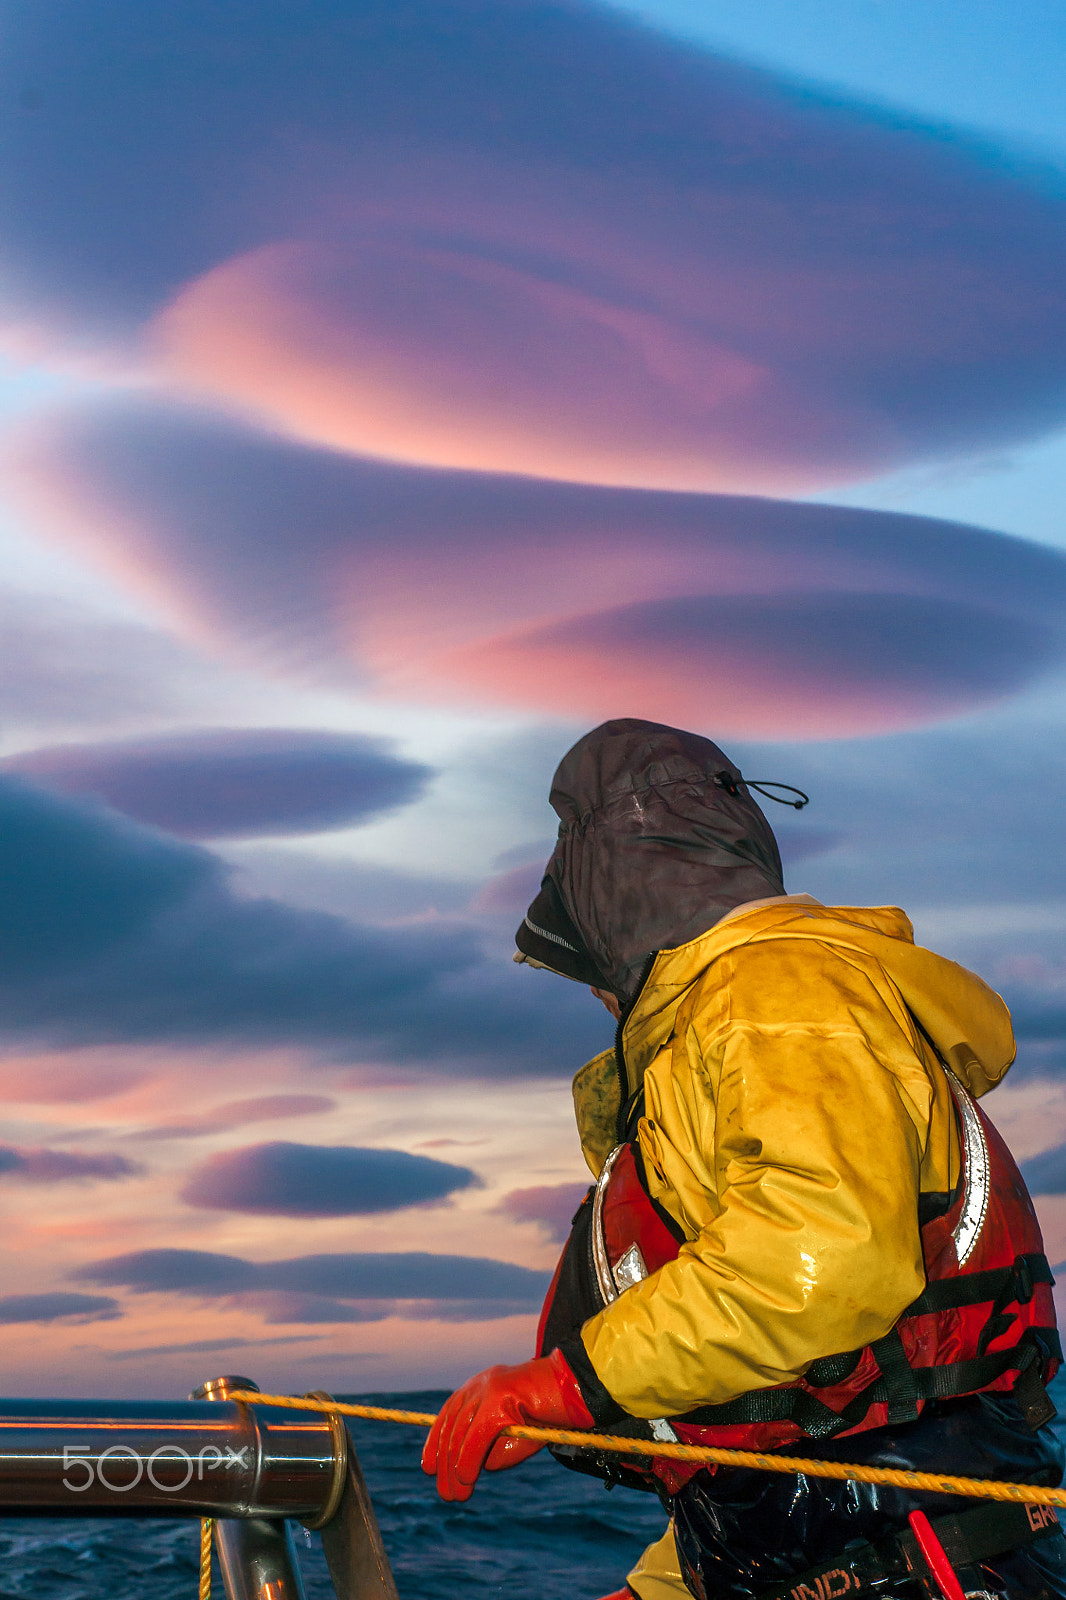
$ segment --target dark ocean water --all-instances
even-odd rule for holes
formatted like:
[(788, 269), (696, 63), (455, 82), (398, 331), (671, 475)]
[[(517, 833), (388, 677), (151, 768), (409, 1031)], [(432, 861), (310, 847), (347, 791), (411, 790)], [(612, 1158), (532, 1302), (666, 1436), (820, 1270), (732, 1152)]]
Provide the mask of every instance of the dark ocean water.
[[(619, 1488), (608, 1493), (599, 1482), (562, 1468), (544, 1453), (510, 1472), (483, 1476), (470, 1502), (461, 1507), (443, 1505), (417, 1464), (424, 1435), (421, 1429), (356, 1421), (356, 1443), (403, 1600), (592, 1600), (617, 1588), (646, 1544), (663, 1532), (667, 1519), (655, 1497)], [(0, 1600), (196, 1600), (200, 1527), (194, 1521), (0, 1520)], [(317, 1538), (297, 1530), (297, 1543), (309, 1600), (332, 1600), (333, 1593)], [(410, 1409), (437, 1410), (442, 1392), (361, 1397)], [(1062, 1416), (1055, 1429), (1066, 1435), (1066, 1380), (1058, 1379), (1052, 1391)], [(216, 1568), (215, 1595), (223, 1595)]]

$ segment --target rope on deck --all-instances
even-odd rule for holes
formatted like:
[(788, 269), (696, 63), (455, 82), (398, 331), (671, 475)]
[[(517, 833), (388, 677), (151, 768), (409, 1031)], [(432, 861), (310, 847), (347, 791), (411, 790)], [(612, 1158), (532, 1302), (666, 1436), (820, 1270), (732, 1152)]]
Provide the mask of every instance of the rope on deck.
[[(971, 1497), (1066, 1508), (1066, 1490), (1032, 1485), (762, 1453), (625, 1438), (593, 1432), (514, 1425), (501, 1431), (507, 1436), (533, 1440), (542, 1444), (563, 1444), (586, 1449), (712, 1465), (744, 1467), (762, 1471), (844, 1480)], [(273, 1395), (235, 1389), (226, 1398), (253, 1404), (345, 1415), (370, 1420), (384, 1421), (429, 1428), (436, 1420), (436, 1414), (302, 1397)]]

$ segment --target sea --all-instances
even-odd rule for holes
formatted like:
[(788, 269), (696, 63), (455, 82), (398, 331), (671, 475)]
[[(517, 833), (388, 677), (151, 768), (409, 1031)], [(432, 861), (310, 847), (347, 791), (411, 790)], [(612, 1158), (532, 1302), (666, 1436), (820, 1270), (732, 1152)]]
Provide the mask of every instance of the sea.
[[(402, 1600), (595, 1600), (618, 1589), (645, 1546), (664, 1532), (667, 1517), (655, 1496), (620, 1487), (609, 1491), (597, 1480), (565, 1469), (544, 1452), (510, 1471), (482, 1476), (469, 1503), (446, 1506), (418, 1465), (424, 1430), (359, 1420), (353, 1423), (358, 1454), (375, 1506)], [(0, 1600), (197, 1600), (200, 1525), (194, 1521), (66, 1519), (0, 1519)], [(334, 1593), (317, 1536), (297, 1527), (296, 1544), (307, 1600), (333, 1600)], [(446, 1396), (444, 1391), (339, 1397), (416, 1410), (436, 1411)], [(1066, 1379), (1058, 1378), (1051, 1391), (1061, 1414), (1055, 1430), (1066, 1438)], [(216, 1565), (213, 1596), (224, 1599)]]

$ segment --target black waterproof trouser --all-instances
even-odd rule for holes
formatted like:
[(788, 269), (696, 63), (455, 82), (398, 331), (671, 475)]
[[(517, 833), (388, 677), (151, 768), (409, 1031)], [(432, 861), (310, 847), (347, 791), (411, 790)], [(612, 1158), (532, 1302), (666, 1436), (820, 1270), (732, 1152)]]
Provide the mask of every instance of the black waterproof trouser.
[[(672, 1499), (676, 1541), (686, 1583), (699, 1600), (747, 1600), (785, 1588), (809, 1570), (843, 1557), (847, 1546), (863, 1540), (876, 1544), (907, 1528), (909, 1513), (918, 1508), (931, 1519), (973, 1508), (973, 1500), (888, 1487), (729, 1468), (701, 1472)], [(1054, 1487), (1062, 1481), (1064, 1449), (1049, 1426), (1031, 1432), (1013, 1396), (993, 1394), (929, 1404), (918, 1421), (829, 1441), (790, 1446), (781, 1453)], [(1011, 1600), (1066, 1600), (1066, 1538), (1061, 1530), (980, 1564), (981, 1588)], [(921, 1586), (913, 1580), (870, 1592), (870, 1600), (920, 1600)]]

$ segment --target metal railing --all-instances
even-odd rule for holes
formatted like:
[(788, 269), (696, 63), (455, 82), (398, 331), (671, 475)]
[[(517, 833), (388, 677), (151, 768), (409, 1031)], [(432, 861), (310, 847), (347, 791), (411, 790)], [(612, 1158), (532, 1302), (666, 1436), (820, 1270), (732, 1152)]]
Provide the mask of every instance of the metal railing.
[(215, 1518), (215, 1545), (228, 1600), (304, 1600), (292, 1536), (292, 1519), (320, 1533), (337, 1600), (397, 1600), (396, 1589), (370, 1498), (347, 1427), (340, 1415), (249, 1405), (228, 1399), (230, 1392), (258, 1387), (243, 1376), (211, 1379), (186, 1403), (116, 1402), (103, 1415), (98, 1402), (41, 1400), (0, 1400), (0, 1515)]

